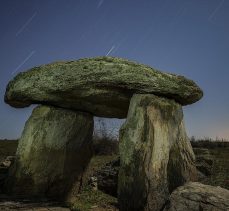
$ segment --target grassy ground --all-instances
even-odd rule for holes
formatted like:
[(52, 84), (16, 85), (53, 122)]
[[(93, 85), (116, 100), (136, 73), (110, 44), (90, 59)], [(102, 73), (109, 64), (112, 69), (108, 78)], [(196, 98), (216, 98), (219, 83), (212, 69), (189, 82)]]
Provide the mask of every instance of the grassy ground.
[[(114, 211), (118, 210), (117, 205), (117, 198), (111, 196), (102, 192), (103, 191), (97, 190), (93, 190), (93, 188), (87, 185), (87, 181), (85, 181), (84, 187), (82, 191), (77, 197), (74, 203), (70, 206), (72, 211)], [(102, 168), (105, 164), (110, 162), (110, 161), (114, 160), (119, 156), (116, 154), (105, 153), (106, 149), (105, 151), (103, 147), (103, 153), (96, 153), (92, 158), (89, 164), (88, 168), (86, 172), (85, 178), (89, 178), (91, 176), (97, 171)], [(110, 152), (110, 146), (108, 151)]]
[(229, 149), (229, 141), (223, 141), (225, 140), (220, 141), (206, 140), (200, 140), (196, 141), (191, 141), (191, 143), (192, 147), (201, 148), (206, 148), (211, 149), (209, 148), (213, 149), (220, 148), (224, 148), (228, 147)]
[(91, 210), (96, 211), (114, 211), (118, 210), (117, 205), (117, 198), (113, 197), (102, 192), (98, 190), (94, 190), (90, 187), (85, 187), (81, 193), (82, 194), (79, 194), (76, 200), (71, 206), (71, 210), (76, 211), (87, 211)]
[(210, 177), (208, 181), (208, 183), (209, 185), (220, 186), (224, 188), (229, 189), (229, 151), (229, 147), (225, 148), (221, 148), (209, 149), (210, 152), (213, 157), (214, 160), (212, 170), (213, 174)]

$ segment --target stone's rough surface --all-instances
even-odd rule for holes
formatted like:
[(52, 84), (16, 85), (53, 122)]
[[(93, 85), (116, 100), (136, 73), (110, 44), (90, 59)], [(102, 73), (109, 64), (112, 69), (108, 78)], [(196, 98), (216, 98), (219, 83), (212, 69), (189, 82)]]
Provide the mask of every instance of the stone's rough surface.
[(45, 106), (40, 106), (35, 108), (30, 118), (26, 123), (21, 139), (19, 141), (19, 145), (17, 150), (15, 163), (10, 170), (10, 176), (6, 184), (9, 192), (15, 195), (30, 197), (35, 196), (59, 197), (63, 200), (71, 197), (71, 194), (78, 193), (84, 173), (86, 167), (92, 155), (91, 150), (93, 127), (93, 116), (87, 113), (77, 112), (60, 108)]
[(164, 211), (190, 211), (188, 210), (197, 211), (228, 211), (229, 209), (229, 190), (221, 188), (222, 187), (217, 186), (217, 187), (206, 185), (200, 183), (194, 182), (190, 182), (186, 184), (185, 185), (178, 188), (171, 194), (169, 203), (165, 207)]
[(5, 96), (5, 102), (15, 107), (26, 107), (33, 103), (49, 104), (61, 107), (90, 112), (97, 116), (108, 117), (125, 118), (127, 114), (130, 99), (134, 93), (151, 93), (156, 95), (174, 99), (180, 104), (185, 105), (193, 103), (199, 100), (203, 94), (201, 90), (193, 81), (189, 80), (182, 76), (167, 73), (163, 73), (150, 67), (123, 59), (108, 57), (97, 57), (99, 58), (81, 59), (77, 61), (65, 62), (58, 62), (33, 68), (29, 71), (20, 73), (8, 84)]
[(137, 94), (132, 97), (128, 114), (126, 121), (120, 130), (120, 165), (118, 187), (118, 198), (120, 206), (120, 210), (145, 210), (158, 211), (162, 209), (170, 193), (177, 187), (191, 180), (196, 180), (196, 169), (194, 165), (194, 155), (189, 141), (186, 135), (183, 120), (183, 115), (181, 105), (172, 100), (160, 98), (150, 94), (146, 95)]

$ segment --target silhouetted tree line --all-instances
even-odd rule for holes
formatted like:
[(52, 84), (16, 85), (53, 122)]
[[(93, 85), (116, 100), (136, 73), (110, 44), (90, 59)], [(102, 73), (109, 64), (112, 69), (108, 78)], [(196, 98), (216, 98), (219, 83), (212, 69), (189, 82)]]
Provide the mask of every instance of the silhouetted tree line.
[(225, 139), (221, 139), (217, 138), (215, 139), (204, 137), (206, 138), (200, 139), (196, 139), (193, 135), (190, 139), (190, 140), (192, 147), (196, 147), (201, 148), (201, 147), (210, 148), (222, 147), (221, 148), (229, 147), (229, 141)]

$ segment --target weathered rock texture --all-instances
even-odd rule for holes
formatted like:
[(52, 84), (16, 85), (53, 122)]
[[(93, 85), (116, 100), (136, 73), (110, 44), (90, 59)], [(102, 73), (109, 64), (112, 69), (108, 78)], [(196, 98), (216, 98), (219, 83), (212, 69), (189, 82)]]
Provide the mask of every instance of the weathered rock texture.
[(171, 194), (169, 203), (167, 205), (164, 210), (165, 211), (190, 211), (188, 210), (195, 211), (228, 211), (229, 209), (229, 190), (219, 187), (210, 186), (195, 182), (190, 182), (186, 184), (185, 185), (178, 188)]
[(6, 185), (10, 193), (21, 196), (31, 197), (35, 196), (54, 197), (60, 197), (62, 201), (70, 198), (72, 194), (78, 193), (80, 188), (83, 175), (89, 161), (92, 155), (91, 144), (92, 144), (93, 122), (93, 116), (87, 113), (77, 112), (69, 110), (47, 106), (40, 106), (35, 108), (29, 120), (27, 121), (17, 150), (15, 163), (10, 170), (10, 176)]
[(33, 68), (29, 71), (20, 73), (8, 84), (5, 96), (5, 102), (15, 107), (26, 107), (33, 103), (49, 104), (65, 108), (75, 109), (92, 113), (96, 116), (108, 117), (125, 118), (127, 114), (129, 105), (130, 99), (134, 93), (151, 93), (156, 95), (174, 99), (181, 104), (185, 105), (193, 103), (199, 100), (203, 94), (201, 90), (193, 81), (189, 80), (182, 76), (167, 73), (163, 73), (150, 67), (126, 60), (118, 58), (106, 57), (97, 57), (99, 58), (83, 59), (77, 61), (63, 62), (58, 62)]
[(118, 198), (120, 206), (120, 210), (137, 210), (135, 211), (145, 210), (158, 211), (162, 209), (170, 193), (177, 187), (188, 181), (196, 179), (196, 169), (194, 165), (194, 155), (189, 141), (186, 135), (183, 120), (183, 114), (181, 105), (172, 100), (160, 98), (153, 95), (142, 95), (136, 94), (131, 100), (128, 115), (126, 121), (120, 130), (120, 166), (118, 186)]

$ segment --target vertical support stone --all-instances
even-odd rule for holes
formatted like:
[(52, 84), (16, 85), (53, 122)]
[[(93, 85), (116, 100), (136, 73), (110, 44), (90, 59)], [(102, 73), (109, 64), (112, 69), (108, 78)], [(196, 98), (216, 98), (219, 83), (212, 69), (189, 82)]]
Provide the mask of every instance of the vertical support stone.
[(10, 170), (10, 175), (6, 185), (8, 192), (14, 195), (25, 197), (47, 197), (64, 200), (69, 200), (74, 194), (79, 192), (86, 167), (92, 155), (93, 116), (91, 114), (63, 109), (50, 106), (39, 106), (33, 110), (32, 114), (26, 124), (22, 135), (19, 141), (19, 144), (16, 155), (16, 160), (13, 166)]
[(181, 105), (172, 100), (158, 97), (151, 94), (137, 94), (132, 97), (126, 121), (120, 130), (120, 141), (119, 145), (120, 151), (120, 166), (118, 186), (118, 199), (121, 211), (158, 211), (162, 209), (170, 193), (178, 186), (183, 184), (187, 181), (196, 180), (196, 169), (194, 163), (195, 157), (185, 131), (183, 120), (183, 114)]

